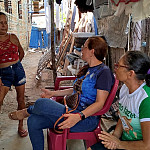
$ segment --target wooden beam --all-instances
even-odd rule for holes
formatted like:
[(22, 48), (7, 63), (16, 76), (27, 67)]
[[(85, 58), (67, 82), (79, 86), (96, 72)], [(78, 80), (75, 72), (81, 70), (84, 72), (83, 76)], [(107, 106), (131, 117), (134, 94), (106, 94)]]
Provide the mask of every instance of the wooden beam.
[(55, 82), (57, 75), (56, 71), (55, 56), (54, 40), (54, 0), (48, 0), (51, 1), (51, 52), (52, 64), (53, 76), (54, 82)]

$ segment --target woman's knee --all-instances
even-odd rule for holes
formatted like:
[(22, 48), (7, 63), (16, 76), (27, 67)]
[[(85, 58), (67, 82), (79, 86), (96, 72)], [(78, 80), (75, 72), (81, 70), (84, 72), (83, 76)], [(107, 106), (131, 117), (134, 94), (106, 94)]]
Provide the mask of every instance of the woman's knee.
[(34, 108), (43, 109), (47, 104), (47, 100), (43, 98), (38, 98), (40, 99), (37, 99), (34, 105)]
[(56, 102), (47, 98), (41, 98), (37, 99), (37, 101), (35, 103), (34, 107), (40, 109), (38, 110), (42, 109), (40, 110), (45, 110), (47, 108), (51, 108), (55, 107), (56, 103)]
[(50, 103), (50, 99), (44, 98), (40, 98), (36, 100), (35, 105), (47, 105), (47, 103)]

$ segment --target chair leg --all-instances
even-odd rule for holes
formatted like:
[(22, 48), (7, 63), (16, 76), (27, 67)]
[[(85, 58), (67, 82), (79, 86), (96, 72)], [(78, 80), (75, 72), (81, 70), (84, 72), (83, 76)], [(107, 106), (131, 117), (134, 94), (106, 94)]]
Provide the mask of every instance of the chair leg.
[(48, 128), (47, 135), (47, 140), (48, 146), (48, 150), (66, 150), (66, 137), (65, 139), (63, 134), (57, 134), (50, 131), (49, 130)]

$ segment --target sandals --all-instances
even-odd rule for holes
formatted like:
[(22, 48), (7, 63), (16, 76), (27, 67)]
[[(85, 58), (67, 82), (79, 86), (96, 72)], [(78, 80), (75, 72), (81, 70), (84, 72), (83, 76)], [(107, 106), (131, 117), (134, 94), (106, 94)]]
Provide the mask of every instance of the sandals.
[[(21, 110), (20, 110), (9, 113), (8, 116), (11, 120), (22, 120), (28, 116), (25, 111), (25, 109)], [(18, 126), (18, 133), (20, 137), (26, 137), (28, 135), (28, 131), (24, 129), (22, 128), (24, 127), (19, 128)]]
[(20, 110), (9, 113), (8, 116), (11, 120), (22, 120), (30, 115), (26, 114), (25, 110), (23, 109), (24, 110)]
[(25, 118), (23, 117), (24, 118), (20, 117), (20, 114), (19, 116), (17, 111), (15, 111), (10, 113), (9, 112), (8, 117), (12, 120), (21, 120)]
[(18, 133), (20, 137), (26, 137), (28, 135), (28, 131), (26, 130), (19, 130), (18, 128)]

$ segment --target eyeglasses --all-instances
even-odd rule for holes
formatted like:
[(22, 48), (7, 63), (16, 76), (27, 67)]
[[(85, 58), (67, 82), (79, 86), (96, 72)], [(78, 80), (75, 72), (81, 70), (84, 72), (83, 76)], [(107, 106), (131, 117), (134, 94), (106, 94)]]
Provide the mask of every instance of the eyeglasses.
[(128, 68), (130, 68), (128, 66), (117, 64), (119, 63), (115, 63), (114, 66), (115, 69), (117, 69), (121, 67)]

